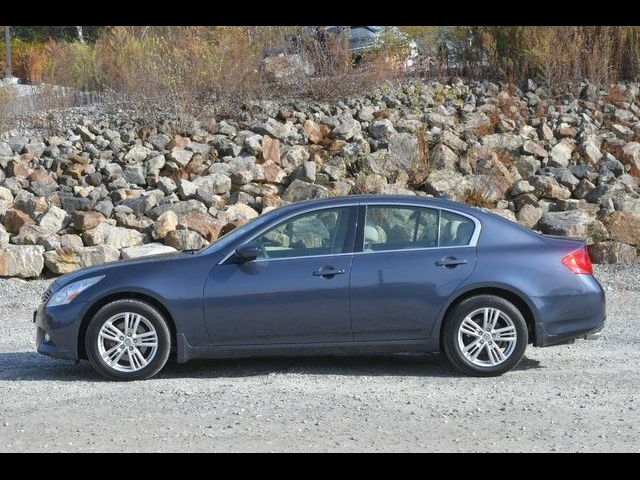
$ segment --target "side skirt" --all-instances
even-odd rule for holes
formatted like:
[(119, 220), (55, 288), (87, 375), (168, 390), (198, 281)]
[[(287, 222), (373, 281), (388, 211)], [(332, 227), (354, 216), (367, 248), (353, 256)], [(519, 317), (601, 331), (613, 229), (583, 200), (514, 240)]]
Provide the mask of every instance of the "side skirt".
[(183, 333), (177, 333), (177, 352), (176, 359), (178, 363), (184, 363), (192, 359), (201, 358), (233, 358), (271, 356), (304, 356), (348, 354), (399, 353), (410, 352), (431, 352), (439, 350), (439, 346), (430, 339), (392, 341), (323, 343), (289, 344), (261, 345), (215, 346), (194, 347), (189, 344)]

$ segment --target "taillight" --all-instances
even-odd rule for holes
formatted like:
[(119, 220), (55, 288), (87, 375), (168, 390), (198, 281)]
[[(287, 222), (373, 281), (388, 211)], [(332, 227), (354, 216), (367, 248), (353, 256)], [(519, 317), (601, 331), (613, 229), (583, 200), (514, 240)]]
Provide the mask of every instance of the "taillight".
[(593, 274), (593, 270), (591, 261), (586, 247), (583, 247), (563, 257), (562, 262), (565, 266), (575, 274)]

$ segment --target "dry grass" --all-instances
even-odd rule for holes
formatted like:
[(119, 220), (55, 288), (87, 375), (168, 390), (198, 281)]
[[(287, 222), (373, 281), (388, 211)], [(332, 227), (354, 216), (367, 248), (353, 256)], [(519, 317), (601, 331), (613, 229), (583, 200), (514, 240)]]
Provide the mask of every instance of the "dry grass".
[(5, 87), (0, 87), (0, 132), (7, 130), (11, 127), (11, 122), (12, 116), (11, 107), (15, 99), (15, 95), (12, 89)]
[(469, 205), (484, 208), (492, 208), (496, 205), (495, 197), (500, 197), (508, 182), (502, 175), (491, 175), (489, 176), (482, 176), (482, 178), (474, 177), (470, 187), (465, 191), (464, 202)]
[(627, 96), (626, 92), (614, 87), (608, 91), (605, 101), (612, 104), (618, 108), (624, 108), (624, 103), (628, 103), (629, 99)]
[[(13, 56), (17, 74), (30, 83), (44, 82), (53, 85), (60, 85), (84, 92), (96, 92), (104, 98), (125, 102), (143, 118), (152, 118), (159, 109), (173, 114), (178, 123), (197, 117), (238, 114), (249, 101), (271, 98), (302, 98), (316, 100), (329, 100), (365, 92), (387, 80), (395, 80), (401, 51), (391, 44), (370, 54), (355, 66), (349, 50), (346, 36), (328, 36), (323, 43), (300, 27), (130, 27), (120, 26), (106, 29), (92, 45), (77, 42), (15, 43)], [(288, 75), (276, 77), (265, 67), (264, 52), (270, 52), (269, 60), (273, 66), (296, 56), (300, 63), (315, 72), (309, 75), (295, 70)]]
[(484, 123), (475, 128), (474, 132), (478, 137), (482, 137), (488, 135), (494, 134), (497, 130), (500, 123), (500, 111), (497, 109), (489, 112), (487, 115), (489, 119), (489, 123)]
[(511, 120), (516, 121), (524, 119), (528, 116), (528, 111), (526, 105), (523, 105), (515, 95), (515, 90), (512, 90), (509, 86), (513, 87), (513, 83), (509, 83), (506, 91), (500, 92), (495, 99), (495, 105), (505, 117)]
[(474, 183), (474, 185), (465, 191), (464, 203), (471, 206), (486, 208), (491, 208), (495, 205), (492, 199), (493, 191), (486, 183)]
[(602, 154), (608, 153), (623, 163), (623, 147), (621, 142), (616, 141), (614, 142), (603, 142), (600, 149)]
[(422, 190), (430, 174), (434, 168), (430, 160), (430, 146), (427, 135), (428, 131), (428, 126), (424, 124), (421, 124), (416, 133), (417, 143), (417, 157), (415, 160), (415, 166), (410, 173), (409, 179), (408, 183), (412, 188)]
[(533, 118), (546, 118), (548, 115), (548, 105), (538, 104), (536, 110), (533, 115)]
[(515, 162), (516, 160), (513, 154), (508, 151), (508, 150), (501, 149), (496, 151), (497, 158), (501, 163), (507, 167), (508, 167), (512, 166)]
[(449, 74), (454, 70), (467, 77), (509, 79), (521, 85), (529, 78), (542, 80), (556, 91), (575, 88), (584, 78), (600, 85), (606, 85), (619, 79), (636, 79), (640, 71), (640, 27), (632, 26), (462, 26), (458, 27), (443, 27), (432, 49), (437, 52), (432, 58), (433, 65), (430, 69), (437, 74), (444, 71)]

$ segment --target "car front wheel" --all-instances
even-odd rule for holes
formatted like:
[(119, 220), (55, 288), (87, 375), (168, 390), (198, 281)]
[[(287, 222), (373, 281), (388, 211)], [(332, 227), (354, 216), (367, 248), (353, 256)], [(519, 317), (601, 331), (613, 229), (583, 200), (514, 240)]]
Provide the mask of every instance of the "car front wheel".
[(166, 321), (157, 309), (143, 301), (126, 299), (111, 302), (100, 309), (90, 321), (85, 338), (85, 344), (88, 358), (95, 370), (107, 379), (123, 381), (148, 379), (161, 370), (166, 363), (170, 352), (170, 334)]
[(464, 300), (455, 307), (446, 320), (443, 335), (444, 350), (451, 362), (464, 373), (475, 376), (495, 376), (500, 375), (516, 366), (524, 354), (528, 341), (528, 334), (526, 322), (520, 311), (510, 302), (503, 298), (492, 295), (478, 295)]

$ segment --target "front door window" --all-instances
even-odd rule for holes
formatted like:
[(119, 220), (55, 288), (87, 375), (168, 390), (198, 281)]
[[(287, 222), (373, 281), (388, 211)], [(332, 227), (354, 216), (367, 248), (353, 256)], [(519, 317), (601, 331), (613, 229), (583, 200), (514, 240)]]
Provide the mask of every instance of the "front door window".
[(351, 220), (350, 218), (355, 209), (350, 207), (325, 209), (303, 214), (285, 221), (259, 236), (253, 241), (259, 249), (258, 259), (273, 259), (338, 254), (350, 252), (352, 248), (349, 244), (352, 237), (350, 230)]

